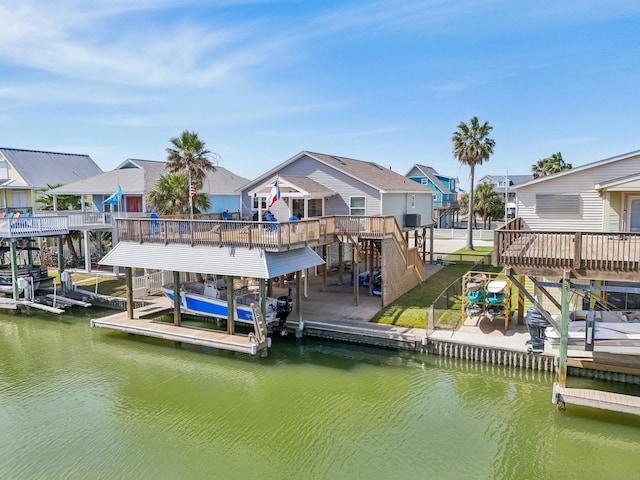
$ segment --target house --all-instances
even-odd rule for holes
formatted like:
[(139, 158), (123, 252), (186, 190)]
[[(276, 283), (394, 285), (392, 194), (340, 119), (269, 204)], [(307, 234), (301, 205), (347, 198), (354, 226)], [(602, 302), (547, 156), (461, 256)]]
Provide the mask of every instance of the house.
[[(159, 161), (128, 159), (111, 171), (102, 173), (96, 176), (62, 186), (47, 192), (52, 195), (87, 195), (92, 211), (101, 212), (105, 210), (105, 200), (120, 189), (122, 193), (120, 209), (126, 212), (145, 212), (149, 210), (146, 204), (145, 194), (154, 189), (159, 177), (168, 173), (165, 169), (166, 163)], [(209, 195), (211, 204), (209, 212), (239, 211), (240, 206), (239, 195), (234, 191), (249, 181), (248, 179), (236, 175), (222, 167), (216, 167), (215, 171), (209, 173), (203, 182), (203, 191)]]
[(553, 175), (536, 178), (515, 186), (517, 201), (517, 215), (528, 229), (535, 230), (610, 232), (640, 232), (640, 172), (640, 150), (569, 169)]
[(507, 216), (508, 219), (515, 218), (516, 210), (516, 198), (515, 187), (532, 179), (531, 175), (506, 175), (484, 175), (478, 182), (478, 184), (487, 183), (492, 185), (495, 192), (501, 195), (505, 204)]
[[(304, 218), (334, 215), (381, 216), (393, 215), (400, 227), (411, 228), (431, 224), (433, 216), (433, 190), (424, 185), (420, 185), (393, 171), (376, 163), (320, 153), (302, 151), (244, 186), (241, 190), (242, 216), (248, 219), (260, 217), (268, 208), (280, 221), (291, 217)], [(276, 181), (279, 193), (277, 201), (272, 205), (268, 203)]]
[(418, 164), (414, 164), (405, 176), (410, 179), (433, 190), (434, 194), (434, 209), (436, 213), (436, 220), (438, 228), (452, 228), (459, 209), (458, 197), (459, 185), (457, 177), (452, 177), (439, 174), (434, 168), (427, 166)]
[(37, 208), (36, 200), (42, 196), (42, 191), (49, 189), (48, 185), (63, 184), (85, 179), (102, 173), (100, 167), (87, 155), (16, 149), (10, 148), (0, 148), (0, 209), (7, 211), (31, 211)]

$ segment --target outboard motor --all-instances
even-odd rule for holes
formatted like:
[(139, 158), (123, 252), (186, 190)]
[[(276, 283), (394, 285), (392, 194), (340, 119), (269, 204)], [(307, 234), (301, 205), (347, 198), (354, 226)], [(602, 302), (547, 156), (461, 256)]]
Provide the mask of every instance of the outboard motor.
[(538, 308), (532, 307), (528, 309), (525, 318), (525, 322), (528, 328), (531, 339), (526, 342), (530, 353), (538, 354), (544, 351), (545, 330), (550, 324)]
[(292, 310), (292, 297), (284, 295), (277, 298), (275, 308), (276, 313), (276, 317), (278, 320), (278, 324), (281, 334), (284, 335), (287, 333), (286, 326), (286, 321), (288, 316)]

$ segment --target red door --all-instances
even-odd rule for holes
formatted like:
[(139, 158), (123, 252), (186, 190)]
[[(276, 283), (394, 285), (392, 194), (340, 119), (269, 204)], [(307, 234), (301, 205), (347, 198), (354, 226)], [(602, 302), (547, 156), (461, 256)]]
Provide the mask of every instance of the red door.
[(126, 208), (126, 212), (142, 212), (142, 196), (125, 196)]

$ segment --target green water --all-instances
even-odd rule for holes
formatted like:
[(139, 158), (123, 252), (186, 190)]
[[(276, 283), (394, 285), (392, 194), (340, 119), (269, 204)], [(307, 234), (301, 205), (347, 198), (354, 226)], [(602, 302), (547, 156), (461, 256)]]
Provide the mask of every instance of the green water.
[[(189, 347), (90, 328), (88, 312), (69, 315), (0, 315), (0, 479), (119, 478), (180, 479), (184, 478), (301, 479), (488, 479), (638, 478), (640, 471), (640, 418), (572, 406), (563, 414), (550, 404), (552, 375), (336, 343), (276, 338), (267, 358), (254, 358), (233, 353)], [(599, 385), (582, 380), (579, 385)]]

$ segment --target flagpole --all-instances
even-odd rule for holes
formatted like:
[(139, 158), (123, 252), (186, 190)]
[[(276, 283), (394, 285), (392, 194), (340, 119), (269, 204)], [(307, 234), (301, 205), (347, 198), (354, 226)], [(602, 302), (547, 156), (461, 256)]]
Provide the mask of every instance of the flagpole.
[(190, 207), (190, 220), (193, 221), (193, 198), (191, 194), (191, 184), (192, 186), (191, 179), (191, 173), (189, 169), (188, 171), (188, 191)]

